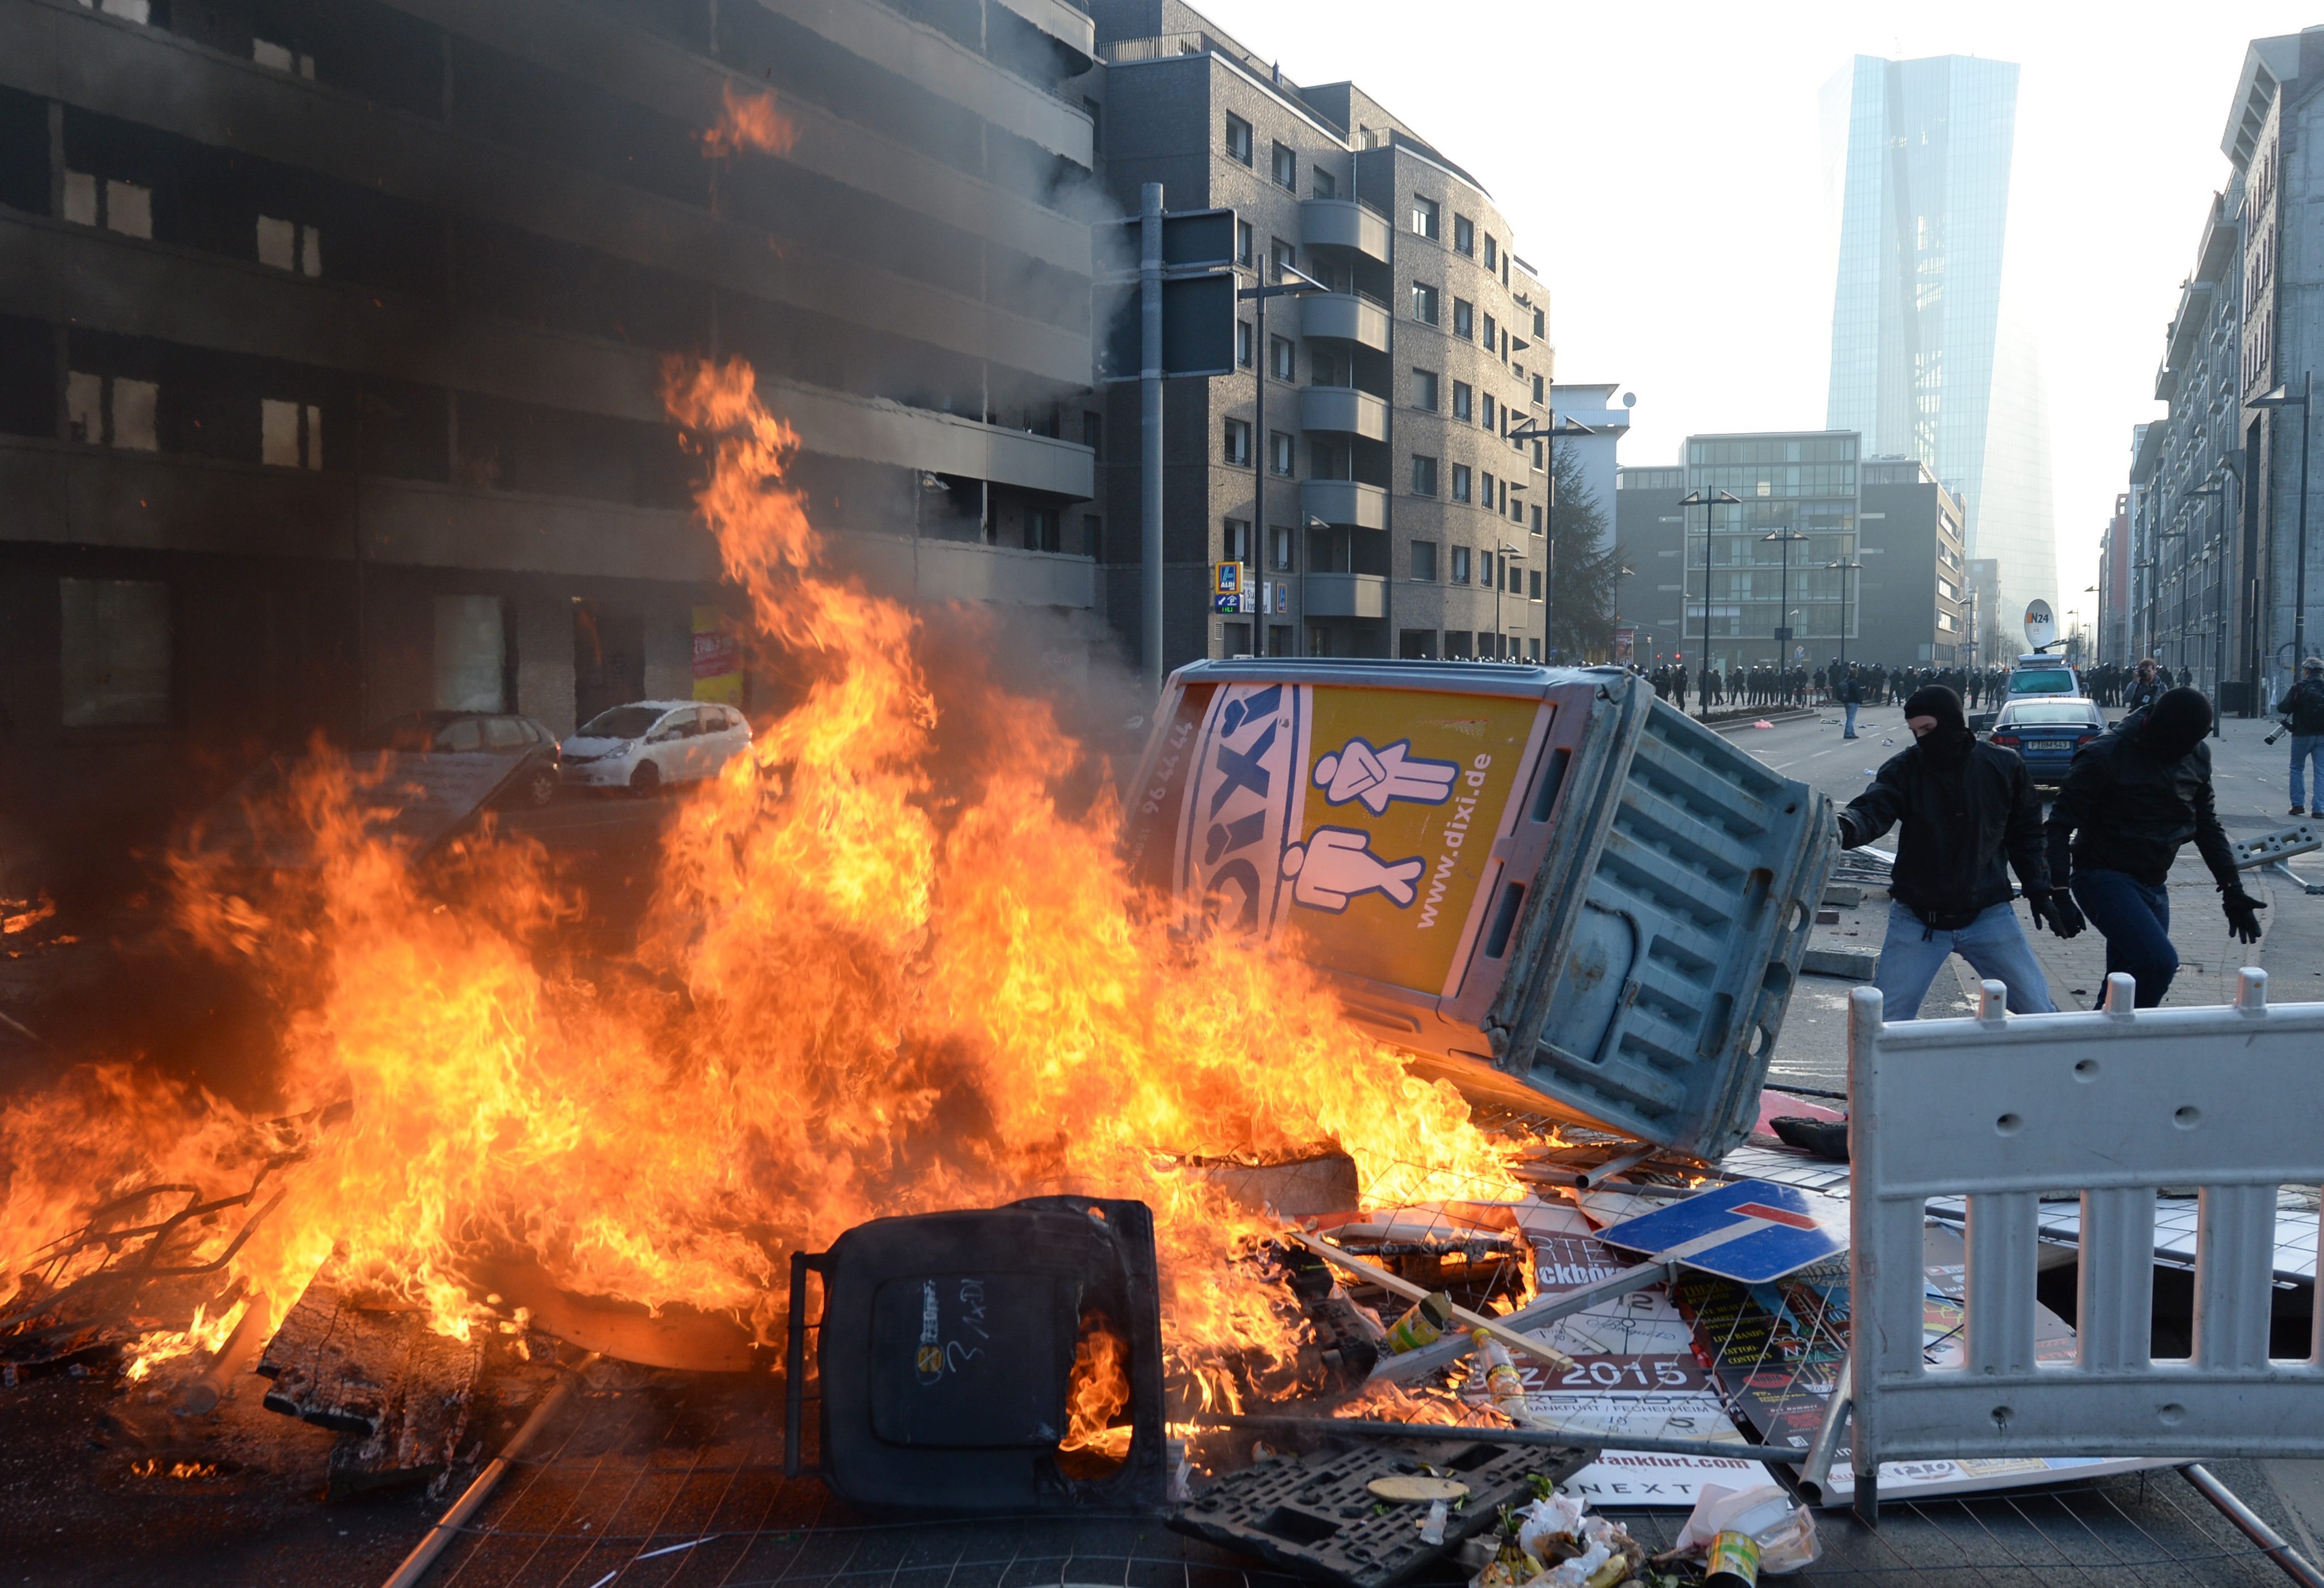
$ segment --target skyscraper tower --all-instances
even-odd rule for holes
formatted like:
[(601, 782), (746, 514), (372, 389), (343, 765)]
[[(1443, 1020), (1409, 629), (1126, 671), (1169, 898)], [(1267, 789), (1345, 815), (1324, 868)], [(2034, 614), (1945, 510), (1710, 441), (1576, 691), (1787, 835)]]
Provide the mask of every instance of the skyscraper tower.
[(2044, 400), (2034, 340), (2013, 321), (2003, 286), (2018, 66), (1956, 55), (1901, 61), (1858, 55), (1830, 91), (1829, 134), (1842, 140), (1840, 244), (1826, 427), (1862, 433), (1868, 455), (1915, 457), (1964, 498), (1969, 556), (1997, 560), (2003, 612), (2058, 595)]

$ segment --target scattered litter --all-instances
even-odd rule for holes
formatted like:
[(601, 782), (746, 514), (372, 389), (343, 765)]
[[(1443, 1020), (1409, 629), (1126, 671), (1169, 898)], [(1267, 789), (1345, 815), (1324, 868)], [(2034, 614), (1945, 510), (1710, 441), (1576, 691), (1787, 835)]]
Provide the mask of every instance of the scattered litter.
[[(1430, 1443), (1417, 1426), (1411, 1444), (1323, 1450), (1299, 1458), (1264, 1461), (1221, 1478), (1170, 1516), (1171, 1529), (1352, 1588), (1389, 1588), (1492, 1526), (1501, 1511), (1580, 1470), (1588, 1453), (1554, 1446)], [(1375, 1480), (1396, 1475), (1454, 1478), (1469, 1489), (1461, 1509), (1447, 1507), (1441, 1535), (1432, 1542), (1406, 1506), (1384, 1504), (1370, 1488)]]
[(1771, 721), (1765, 719), (1755, 720), (1750, 725), (1754, 729), (1772, 729), (1775, 725)]
[(1716, 1483), (1705, 1486), (1670, 1553), (1674, 1556), (1707, 1556), (1733, 1538), (1748, 1541), (1749, 1549), (1738, 1551), (1754, 1561), (1757, 1573), (1781, 1575), (1800, 1570), (1817, 1560), (1821, 1554), (1812, 1512), (1794, 1504), (1783, 1489), (1769, 1483), (1734, 1491)]
[(1503, 1539), (1494, 1559), (1471, 1579), (1471, 1588), (1607, 1588), (1644, 1575), (1647, 1569), (1647, 1552), (1618, 1521), (1589, 1513), (1581, 1499), (1555, 1494), (1539, 1500), (1504, 1522)]

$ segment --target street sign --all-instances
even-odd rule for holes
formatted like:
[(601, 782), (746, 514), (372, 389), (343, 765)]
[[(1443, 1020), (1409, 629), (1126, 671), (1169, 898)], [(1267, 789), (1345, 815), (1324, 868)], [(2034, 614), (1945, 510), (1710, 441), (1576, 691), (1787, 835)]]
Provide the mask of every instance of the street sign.
[[(1163, 280), (1163, 374), (1169, 377), (1224, 375), (1234, 373), (1235, 274), (1224, 271)], [(1109, 286), (1099, 288), (1105, 328), (1100, 379), (1106, 382), (1140, 379), (1141, 326), (1139, 286), (1133, 282), (1125, 287)]]
[[(1224, 268), (1235, 263), (1235, 211), (1230, 207), (1194, 211), (1167, 212), (1163, 216), (1162, 262), (1167, 270), (1175, 272)], [(1095, 263), (1101, 275), (1127, 274), (1134, 281), (1139, 257), (1141, 217), (1133, 216), (1094, 227)]]
[(1598, 1240), (1745, 1283), (1764, 1283), (1849, 1250), (1849, 1215), (1845, 1204), (1796, 1187), (1757, 1179), (1731, 1183), (1603, 1230)]

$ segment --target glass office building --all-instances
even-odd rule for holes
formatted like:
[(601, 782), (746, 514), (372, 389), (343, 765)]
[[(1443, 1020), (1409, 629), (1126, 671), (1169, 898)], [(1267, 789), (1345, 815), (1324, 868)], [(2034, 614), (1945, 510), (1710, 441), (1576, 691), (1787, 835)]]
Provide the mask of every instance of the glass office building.
[[(1702, 504), (1683, 507), (1684, 651), (1699, 655), (1707, 612), (1710, 660), (1724, 673), (1758, 664), (1820, 666), (1839, 651), (1844, 618), (1851, 642), (1857, 638), (1859, 602), (1843, 599), (1842, 575), (1827, 565), (1856, 561), (1859, 499), (1858, 437), (1852, 433), (1798, 432), (1690, 437), (1684, 447), (1684, 485)], [(1739, 499), (1732, 503), (1718, 500), (1722, 492)]]
[(2018, 66), (1958, 55), (1902, 61), (1858, 56), (1833, 88), (1831, 133), (1843, 136), (1839, 259), (1826, 426), (1861, 433), (1869, 454), (1916, 457), (1964, 499), (1970, 555), (1997, 561), (2004, 606), (2058, 596), (2045, 406), (2033, 339), (2012, 325), (2003, 287)]

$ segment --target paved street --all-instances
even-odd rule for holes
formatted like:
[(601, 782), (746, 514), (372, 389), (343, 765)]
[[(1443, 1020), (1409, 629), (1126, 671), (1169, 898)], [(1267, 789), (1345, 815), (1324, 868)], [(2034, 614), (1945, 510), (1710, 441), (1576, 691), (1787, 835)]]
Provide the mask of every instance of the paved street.
[[(2229, 938), (2213, 881), (2190, 844), (2183, 850), (2171, 880), (2173, 937), (2183, 963), (2166, 1003), (2200, 1004), (2231, 1001), (2237, 968), (2252, 964), (2269, 970), (2271, 1000), (2324, 1000), (2324, 896), (2311, 898), (2264, 872), (2246, 872), (2246, 888), (2269, 906), (2262, 918), (2266, 936), (2247, 948)], [(1841, 804), (1862, 791), (1879, 765), (1910, 742), (1899, 706), (1865, 708), (1857, 742), (1843, 741), (1836, 711), (1762, 730), (1734, 730), (1729, 735), (1778, 771), (1805, 780)], [(2288, 743), (2263, 745), (2271, 723), (2230, 720), (2211, 744), (2220, 817), (2231, 838), (2248, 837), (2288, 824)], [(1836, 1090), (1845, 1085), (1845, 1006), (1850, 983), (1809, 976), (1795, 996), (1773, 1061), (1778, 1077)], [(2093, 928), (2068, 943), (2034, 928), (2022, 901), (2017, 906), (2060, 1009), (2092, 1008), (2103, 992), (2104, 940)], [(1816, 931), (1816, 943), (1878, 946), (1888, 905), (1877, 895)], [(1921, 1013), (1926, 1018), (1963, 1014), (1974, 1006), (1974, 983), (1964, 963), (1955, 958), (1955, 978), (1940, 977)], [(2292, 861), (2293, 872), (2324, 884), (2324, 852)], [(1894, 850), (1893, 831), (1877, 846)]]

